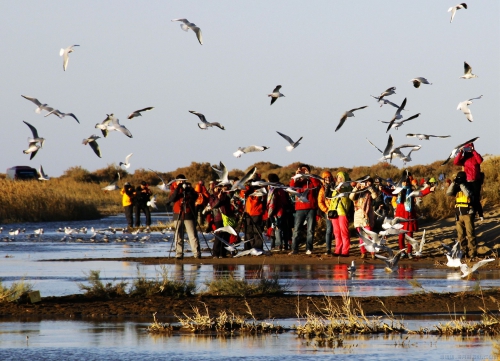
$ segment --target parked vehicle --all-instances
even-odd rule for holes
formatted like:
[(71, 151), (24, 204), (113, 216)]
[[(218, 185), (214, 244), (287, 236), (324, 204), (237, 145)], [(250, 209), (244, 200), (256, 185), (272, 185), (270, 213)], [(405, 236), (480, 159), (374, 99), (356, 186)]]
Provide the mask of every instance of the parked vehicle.
[(16, 166), (14, 167), (8, 168), (6, 172), (6, 178), (8, 179), (17, 180), (21, 180), (38, 179), (38, 173), (36, 169), (28, 166)]

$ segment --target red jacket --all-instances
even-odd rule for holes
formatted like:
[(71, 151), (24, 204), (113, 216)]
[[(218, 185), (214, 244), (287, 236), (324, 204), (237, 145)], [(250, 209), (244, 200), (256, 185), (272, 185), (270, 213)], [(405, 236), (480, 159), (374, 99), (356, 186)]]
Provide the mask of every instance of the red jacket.
[(454, 160), (454, 164), (458, 166), (463, 166), (466, 174), (467, 181), (477, 181), (481, 179), (480, 170), (480, 165), (483, 161), (482, 156), (474, 150), (471, 152), (459, 152)]
[(318, 193), (318, 189), (321, 185), (320, 180), (310, 177), (305, 177), (297, 180), (291, 179), (290, 186), (292, 187), (301, 188), (297, 191), (302, 192), (309, 188), (309, 192), (307, 196), (308, 202), (303, 202), (299, 201), (295, 202), (295, 210), (302, 210), (317, 209), (318, 207), (317, 199)]

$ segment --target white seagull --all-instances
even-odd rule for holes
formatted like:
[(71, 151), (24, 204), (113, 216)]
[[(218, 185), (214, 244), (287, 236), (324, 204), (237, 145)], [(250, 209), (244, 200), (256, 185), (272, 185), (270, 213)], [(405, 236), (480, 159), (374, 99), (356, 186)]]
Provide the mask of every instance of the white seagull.
[(187, 32), (190, 29), (195, 33), (200, 44), (203, 45), (202, 33), (200, 28), (195, 25), (195, 24), (190, 22), (186, 19), (182, 18), (183, 19), (172, 19), (171, 22), (178, 21), (182, 22), (182, 24), (180, 24), (181, 29)]
[(29, 149), (23, 150), (24, 155), (25, 154), (30, 154), (31, 152), (30, 160), (34, 158), (40, 147), (40, 145), (35, 142), (30, 142), (28, 148)]
[(477, 269), (481, 267), (490, 262), (495, 261), (494, 257), (491, 259), (485, 259), (478, 262), (474, 264), (471, 269), (467, 264), (462, 264), (460, 265), (460, 269), (463, 274), (462, 274), (461, 278), (470, 277), (473, 273), (477, 273)]
[(352, 259), (351, 265), (347, 267), (348, 272), (352, 275), (350, 276), (352, 276), (356, 270), (355, 263), (354, 259), (353, 261)]
[(370, 141), (366, 138), (368, 142), (380, 152), (383, 156), (381, 160), (387, 159), (391, 158), (391, 151), (393, 147), (394, 142), (391, 134), (389, 134), (389, 136), (386, 147), (385, 147), (384, 151), (383, 151), (376, 146)]
[(234, 183), (230, 191), (234, 191), (238, 189), (245, 189), (245, 184), (252, 179), (255, 174), (257, 170), (257, 167), (254, 167), (250, 169), (241, 179)]
[(414, 119), (420, 116), (421, 113), (418, 113), (406, 119), (399, 121), (381, 121), (379, 122), (386, 123), (391, 123), (390, 128), (387, 129), (386, 132), (387, 133), (389, 129), (393, 128), (397, 130), (398, 130), (400, 126), (401, 126), (406, 122), (410, 120)]
[(135, 111), (130, 114), (129, 113), (128, 119), (133, 119), (131, 118), (142, 116), (141, 112), (149, 111), (155, 108), (153, 107), (148, 107), (138, 110)]
[(461, 3), (449, 8), (448, 11), (449, 12), (451, 12), (451, 16), (450, 23), (452, 22), (455, 16), (457, 10), (463, 9), (467, 9), (467, 4), (465, 3)]
[(478, 76), (472, 73), (472, 68), (468, 63), (464, 61), (464, 75), (458, 78), (468, 79), (475, 78), (479, 77)]
[(46, 117), (52, 114), (54, 114), (60, 118), (67, 117), (65, 116), (70, 116), (74, 118), (78, 123), (80, 123), (76, 116), (72, 113), (64, 113), (58, 110), (58, 109), (54, 109), (47, 114), (44, 116)]
[(456, 156), (460, 150), (460, 148), (464, 146), (466, 144), (475, 142), (480, 137), (476, 137), (472, 139), (458, 145), (453, 149), (452, 150), (449, 156), (442, 164), (443, 165), (445, 165), (451, 158)]
[(244, 154), (251, 152), (261, 152), (266, 150), (270, 148), (266, 146), (262, 146), (252, 145), (251, 146), (243, 147), (239, 147), (237, 151), (233, 153), (234, 156), (238, 158), (240, 157)]
[(32, 133), (33, 137), (34, 138), (28, 138), (28, 141), (29, 143), (38, 142), (40, 143), (40, 148), (43, 148), (43, 143), (44, 145), (45, 138), (39, 137), (37, 131), (37, 129), (33, 126), (25, 121), (23, 121), (30, 129)]
[(270, 105), (271, 105), (280, 97), (284, 97), (285, 95), (280, 92), (281, 87), (282, 87), (281, 85), (277, 85), (271, 94), (268, 94), (268, 97), (271, 97), (271, 101)]
[(376, 257), (382, 260), (386, 263), (385, 271), (388, 272), (393, 272), (396, 268), (399, 261), (404, 251), (405, 253), (406, 251), (407, 250), (403, 249), (398, 252), (391, 258), (389, 258), (375, 254), (375, 258)]
[(284, 134), (277, 131), (278, 134), (288, 141), (290, 145), (288, 146), (286, 146), (286, 150), (290, 152), (294, 149), (299, 145), (300, 145), (300, 141), (304, 138), (302, 137), (301, 137), (295, 142), (288, 136)]
[(157, 187), (162, 190), (162, 191), (167, 192), (170, 190), (168, 186), (167, 188), (166, 182), (163, 179), (158, 173), (151, 169), (148, 169), (151, 171), (155, 173), (162, 182), (162, 184), (158, 184)]
[(219, 178), (219, 185), (231, 184), (230, 183), (228, 177), (228, 171), (225, 165), (220, 161), (218, 169), (217, 167), (212, 166), (212, 168), (217, 174)]
[(407, 136), (405, 137), (415, 137), (420, 140), (430, 140), (430, 137), (445, 138), (451, 137), (449, 136), (451, 135), (443, 136), (434, 135), (422, 134), (417, 134), (409, 133), (405, 135)]
[(254, 248), (251, 248), (253, 249), (243, 251), (238, 253), (238, 254), (233, 257), (240, 257), (248, 255), (257, 256), (259, 256), (263, 254), (263, 250)]
[(38, 107), (34, 111), (38, 114), (40, 114), (42, 110), (46, 110), (48, 112), (54, 111), (52, 107), (48, 107), (47, 104), (43, 104), (37, 99), (32, 97), (21, 95), (24, 98), (34, 103)]
[(409, 81), (414, 83), (413, 84), (415, 88), (419, 88), (421, 84), (427, 84), (432, 85), (432, 83), (428, 82), (429, 81), (425, 78), (421, 77), (417, 77), (412, 79)]
[(38, 171), (39, 175), (39, 178), (37, 179), (42, 180), (46, 180), (44, 181), (50, 180), (50, 177), (47, 176), (44, 171), (42, 165), (41, 164)]
[(451, 247), (441, 243), (442, 246), (445, 250), (445, 254), (447, 258), (448, 262), (447, 261), (447, 266), (453, 268), (460, 267), (462, 263), (461, 264), (461, 259), (463, 256), (463, 252), (461, 251), (460, 244), (457, 240), (453, 246)]
[(117, 184), (120, 179), (120, 175), (121, 174), (117, 173), (117, 176), (115, 176), (114, 180), (107, 185), (107, 186), (102, 188), (102, 190), (107, 191), (112, 191), (120, 189)]
[(130, 138), (132, 138), (132, 135), (130, 131), (124, 126), (119, 123), (119, 119), (116, 118), (113, 113), (111, 114), (107, 114), (107, 118), (101, 123), (96, 123), (95, 128), (101, 129), (102, 133), (104, 137), (107, 137), (109, 131), (117, 131), (121, 132)]
[(124, 166), (127, 170), (130, 166), (130, 162), (129, 162), (131, 157), (133, 154), (134, 153), (130, 153), (130, 154), (126, 156), (125, 161), (126, 162), (119, 162), (119, 166)]
[[(377, 100), (377, 101), (380, 105), (380, 107), (381, 107), (386, 104), (388, 104), (396, 108), (400, 108), (398, 107), (400, 106), (384, 98), (379, 100), (379, 97), (376, 97), (372, 95), (369, 95), (372, 97)], [(404, 109), (402, 109), (406, 111), (408, 110)]]
[(361, 106), (363, 107), (355, 108), (354, 108), (345, 112), (344, 113), (341, 118), (339, 123), (335, 130), (335, 132), (339, 130), (342, 126), (348, 117), (354, 117), (354, 116), (353, 112), (357, 110), (363, 109), (367, 107), (368, 106)]
[(209, 127), (215, 126), (223, 130), (225, 130), (224, 126), (217, 122), (208, 122), (203, 114), (200, 113), (196, 111), (192, 111), (190, 110), (189, 112), (195, 115), (197, 115), (202, 122), (203, 123), (198, 123), (198, 127), (201, 129), (205, 130)]
[(385, 96), (389, 96), (393, 94), (397, 94), (395, 93), (396, 87), (391, 87), (389, 88), (383, 92), (381, 94), (378, 98), (378, 101), (381, 101)]
[(64, 71), (67, 69), (69, 58), (69, 53), (73, 52), (73, 47), (78, 46), (80, 45), (73, 45), (63, 49), (62, 47), (60, 50), (60, 56), (63, 56), (63, 69)]
[(151, 199), (147, 202), (147, 206), (151, 207), (152, 208), (157, 209), (156, 202), (156, 195), (153, 195)]
[(89, 137), (83, 140), (81, 144), (85, 145), (89, 144), (92, 149), (96, 155), (100, 158), (101, 158), (101, 152), (98, 143), (95, 141), (100, 138), (100, 137), (94, 134)]
[(417, 257), (421, 257), (422, 255), (423, 248), (425, 243), (425, 229), (424, 229), (421, 240), (420, 242), (411, 237), (406, 234), (404, 235), (406, 240), (411, 244), (414, 249), (413, 254)]
[(480, 96), (475, 98), (472, 98), (465, 101), (460, 102), (457, 107), (457, 110), (461, 110), (464, 114), (469, 122), (473, 122), (473, 117), (471, 112), (467, 105), (469, 105), (473, 103), (472, 100), (479, 99), (481, 99), (483, 95)]
[(389, 123), (389, 125), (386, 131), (386, 133), (391, 128), (394, 121), (398, 120), (402, 118), (402, 115), (400, 114), (402, 110), (406, 106), (407, 98), (405, 98), (400, 106), (397, 110), (394, 116)]

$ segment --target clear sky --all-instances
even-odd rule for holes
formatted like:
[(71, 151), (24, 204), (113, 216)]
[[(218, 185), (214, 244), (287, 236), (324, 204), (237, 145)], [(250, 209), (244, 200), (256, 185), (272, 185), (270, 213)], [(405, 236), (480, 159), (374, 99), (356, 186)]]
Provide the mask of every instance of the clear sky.
[[(383, 150), (387, 141), (386, 126), (377, 120), (391, 120), (395, 109), (386, 104), (381, 109), (372, 97), (393, 85), (398, 89), (388, 99), (399, 104), (407, 97), (406, 116), (421, 113), (420, 117), (391, 132), (396, 144), (422, 144), (421, 150), (412, 154), (413, 164), (425, 164), (446, 158), (454, 146), (479, 135), (476, 147), (481, 154), (500, 154), (500, 65), (500, 2), (496, 0), (467, 1), (468, 10), (459, 10), (452, 24), (447, 10), (458, 0), (444, 1), (262, 1), (3, 1), (0, 16), (2, 43), (0, 60), (2, 117), (0, 172), (14, 165), (43, 166), (48, 176), (60, 176), (68, 167), (81, 166), (91, 171), (124, 161), (125, 155), (132, 153), (130, 173), (140, 167), (170, 172), (193, 161), (215, 164), (222, 160), (229, 169), (243, 169), (260, 160), (285, 165), (300, 161), (323, 167), (372, 165), (378, 162), (381, 154), (367, 142), (366, 137)], [(101, 135), (95, 124), (104, 120), (108, 113), (114, 113), (133, 134), (132, 140), (117, 132), (98, 140), (103, 156), (101, 160), (81, 140), (93, 134)], [(32, 96), (64, 112), (74, 112), (81, 124), (70, 118), (44, 117), (34, 112), (35, 106), (20, 95)], [(47, 141), (32, 161), (22, 151), (28, 147), (27, 138), (32, 134), (23, 121), (30, 122)], [(192, 31), (184, 32), (173, 18), (185, 18), (202, 28), (204, 45), (200, 45)], [(204, 131), (197, 128), (198, 118), (188, 110), (200, 111), (211, 121), (221, 122), (227, 130), (215, 128)], [(247, 154), (238, 159), (231, 154), (239, 147), (253, 144), (270, 146), (265, 152)], [(474, 119), (471, 124), (457, 108), (458, 102), (483, 95), (470, 106)], [(67, 72), (63, 71), (59, 49), (73, 44), (80, 44), (70, 56)], [(302, 136), (302, 144), (290, 153), (285, 150), (286, 142), (275, 131), (285, 133), (295, 140)], [(357, 111), (338, 132), (334, 132), (344, 111), (365, 105), (369, 108)], [(452, 136), (446, 139), (419, 140), (405, 137), (408, 132)], [(279, 83), (285, 96), (270, 106), (268, 95)], [(462, 80), (464, 60), (470, 64), (478, 78)], [(127, 114), (148, 106), (156, 108), (140, 117), (127, 121)], [(418, 76), (426, 77), (432, 84), (415, 89), (409, 80)], [(395, 165), (403, 167), (401, 160), (394, 160)]]

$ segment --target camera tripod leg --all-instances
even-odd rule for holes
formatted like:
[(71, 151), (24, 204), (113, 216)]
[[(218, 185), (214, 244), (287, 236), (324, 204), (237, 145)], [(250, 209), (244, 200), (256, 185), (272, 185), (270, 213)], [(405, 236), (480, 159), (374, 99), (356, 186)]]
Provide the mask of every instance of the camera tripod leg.
[[(262, 232), (263, 230), (258, 228), (257, 226), (251, 216), (250, 216), (244, 212), (242, 215), (241, 220), (242, 224), (241, 222), (240, 228), (241, 230), (241, 226), (246, 225), (246, 222), (247, 216), (250, 221), (251, 225), (258, 235), (262, 241), (263, 246), (263, 250), (265, 247), (267, 251), (271, 251), (265, 241), (264, 236), (263, 238)], [(245, 241), (246, 239), (246, 232), (245, 234)]]

